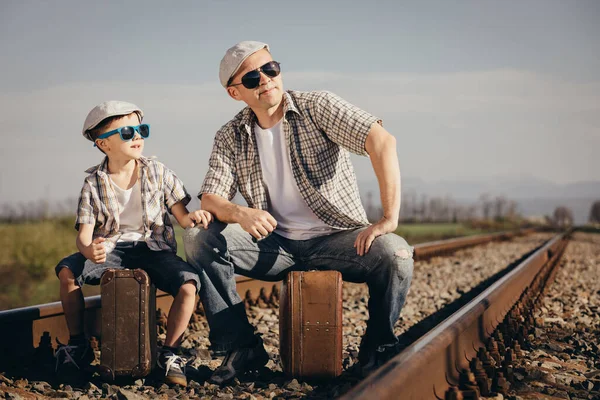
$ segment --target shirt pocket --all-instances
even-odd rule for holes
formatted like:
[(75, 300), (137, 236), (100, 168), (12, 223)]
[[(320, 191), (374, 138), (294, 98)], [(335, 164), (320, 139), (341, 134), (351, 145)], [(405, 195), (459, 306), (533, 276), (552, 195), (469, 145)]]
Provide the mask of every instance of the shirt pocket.
[(162, 210), (166, 207), (165, 202), (164, 194), (158, 191), (154, 191), (147, 196), (146, 207), (146, 211), (148, 218), (150, 222), (154, 221), (162, 215)]

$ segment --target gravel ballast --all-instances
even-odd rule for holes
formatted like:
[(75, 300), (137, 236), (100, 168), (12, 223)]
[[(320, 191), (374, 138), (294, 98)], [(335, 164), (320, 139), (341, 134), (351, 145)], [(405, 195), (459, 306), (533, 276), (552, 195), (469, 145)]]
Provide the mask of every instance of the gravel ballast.
[[(0, 375), (0, 398), (70, 398), (83, 400), (100, 398), (119, 399), (158, 398), (166, 399), (209, 398), (239, 399), (298, 398), (333, 398), (348, 391), (359, 380), (352, 371), (357, 360), (359, 341), (366, 327), (368, 292), (366, 285), (344, 283), (343, 364), (345, 371), (341, 377), (327, 382), (303, 382), (283, 376), (279, 360), (278, 308), (263, 308), (252, 305), (248, 311), (249, 319), (262, 335), (267, 350), (271, 357), (266, 369), (256, 376), (247, 376), (240, 382), (224, 387), (207, 384), (206, 379), (220, 363), (222, 359), (213, 359), (208, 350), (208, 331), (205, 318), (195, 314), (185, 335), (182, 345), (184, 356), (191, 359), (188, 371), (189, 384), (187, 388), (170, 387), (144, 379), (119, 385), (111, 385), (95, 379), (79, 388), (69, 386)], [(496, 275), (553, 236), (549, 233), (536, 233), (504, 242), (496, 242), (459, 251), (452, 255), (415, 263), (412, 285), (400, 318), (396, 326), (396, 333), (408, 343), (440, 321), (450, 308), (460, 306), (465, 294), (470, 294), (485, 280)], [(574, 258), (572, 251), (575, 246), (589, 246), (588, 251), (596, 250), (596, 266), (600, 243), (599, 236), (577, 234), (576, 238), (593, 238), (571, 244), (566, 251)], [(598, 303), (598, 293), (595, 293), (595, 318), (590, 314), (590, 319), (596, 318), (596, 331), (597, 335)], [(599, 343), (582, 338), (581, 347)], [(164, 340), (163, 328), (158, 340)], [(592, 301), (592, 295), (588, 293), (588, 299)], [(562, 297), (564, 301), (572, 297)], [(586, 381), (593, 382), (593, 377)]]
[(515, 369), (516, 382), (510, 393), (519, 399), (600, 399), (600, 234), (575, 233), (559, 263), (559, 269), (555, 278), (544, 298), (540, 309), (535, 311), (535, 330), (528, 338), (528, 344)]

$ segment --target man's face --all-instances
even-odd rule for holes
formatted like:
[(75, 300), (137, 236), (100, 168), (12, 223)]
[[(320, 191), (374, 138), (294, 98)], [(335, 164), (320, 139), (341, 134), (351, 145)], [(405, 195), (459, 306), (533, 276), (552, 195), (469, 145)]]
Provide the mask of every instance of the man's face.
[(241, 84), (241, 79), (246, 73), (257, 69), (274, 59), (266, 49), (262, 49), (248, 57), (242, 64), (240, 68), (231, 81), (232, 85), (239, 84), (235, 86), (229, 86), (227, 90), (230, 96), (237, 100), (243, 101), (252, 108), (264, 109), (268, 109), (279, 106), (281, 102), (283, 94), (283, 87), (281, 74), (273, 78), (266, 75), (260, 71), (261, 80), (259, 86), (253, 89), (248, 89)]

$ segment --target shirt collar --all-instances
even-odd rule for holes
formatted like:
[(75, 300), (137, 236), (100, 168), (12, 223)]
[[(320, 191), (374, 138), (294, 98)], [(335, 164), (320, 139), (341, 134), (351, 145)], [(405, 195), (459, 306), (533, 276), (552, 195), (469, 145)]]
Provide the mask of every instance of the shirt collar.
[[(246, 130), (249, 135), (252, 131), (252, 125), (258, 121), (255, 114), (250, 107), (246, 107), (241, 111), (240, 122), (239, 127)], [(282, 100), (283, 104), (283, 111), (284, 117), (288, 115), (288, 113), (294, 113), (303, 118), (303, 114), (297, 108), (290, 93), (286, 91), (284, 92)]]
[[(96, 172), (97, 173), (101, 173), (108, 174), (108, 156), (105, 156), (103, 160), (100, 164), (94, 166), (87, 169), (85, 172), (89, 174)], [(143, 156), (142, 155), (139, 159), (139, 160), (143, 168), (147, 166), (149, 162), (149, 159)]]

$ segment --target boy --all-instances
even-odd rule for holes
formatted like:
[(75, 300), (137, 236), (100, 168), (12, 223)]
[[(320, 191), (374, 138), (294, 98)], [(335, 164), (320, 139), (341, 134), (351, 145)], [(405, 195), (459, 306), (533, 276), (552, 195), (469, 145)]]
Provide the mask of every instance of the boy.
[(175, 296), (169, 313), (165, 343), (159, 353), (158, 366), (164, 373), (164, 382), (187, 386), (183, 359), (175, 354), (193, 311), (196, 296), (201, 286), (196, 270), (177, 256), (174, 231), (167, 213), (171, 212), (183, 229), (201, 223), (206, 229), (212, 218), (211, 213), (201, 210), (188, 213), (185, 205), (192, 199), (176, 175), (162, 164), (142, 156), (145, 139), (149, 137), (150, 129), (149, 124), (141, 124), (144, 112), (133, 104), (120, 101), (107, 101), (90, 110), (83, 127), (83, 135), (106, 155), (102, 163), (89, 169), (80, 195), (75, 228), (79, 231), (76, 241), (79, 252), (65, 258), (57, 264), (56, 273), (60, 281), (60, 295), (70, 335), (69, 345), (60, 345), (56, 355), (58, 377), (67, 380), (76, 376), (94, 360), (94, 354), (84, 334), (83, 321), (84, 303), (81, 288), (83, 284), (99, 284), (102, 273), (109, 268), (140, 268), (145, 270), (158, 288)]

